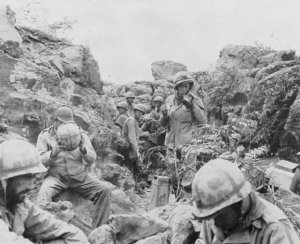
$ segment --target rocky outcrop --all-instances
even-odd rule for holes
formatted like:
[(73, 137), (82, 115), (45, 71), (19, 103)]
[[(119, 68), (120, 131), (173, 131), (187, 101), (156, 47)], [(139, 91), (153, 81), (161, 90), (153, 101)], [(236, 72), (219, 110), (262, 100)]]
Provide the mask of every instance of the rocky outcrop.
[(227, 68), (250, 69), (252, 69), (256, 67), (259, 63), (259, 58), (274, 52), (273, 50), (266, 48), (251, 46), (247, 46), (230, 44), (226, 46), (220, 51), (218, 62), (217, 60), (217, 67), (225, 66)]
[(104, 180), (111, 182), (111, 183), (125, 191), (127, 190), (135, 187), (135, 182), (133, 178), (132, 172), (126, 167), (123, 167), (117, 164), (111, 163), (106, 163), (99, 164), (98, 168), (100, 169), (98, 174), (97, 175)]
[[(204, 81), (202, 86), (204, 102), (210, 123), (217, 126), (228, 125), (231, 132), (239, 134), (238, 141), (247, 147), (249, 145), (260, 146), (266, 144), (270, 145), (271, 152), (277, 152), (280, 148), (279, 142), (284, 134), (284, 127), (289, 114), (290, 107), (294, 102), (298, 93), (299, 77), (299, 58), (296, 57), (295, 51), (291, 50), (277, 51), (259, 46), (228, 45), (221, 50), (219, 58), (214, 67), (208, 74)], [(241, 127), (245, 127), (243, 133), (240, 132)]]
[(0, 17), (0, 60), (1, 64), (0, 71), (1, 96), (0, 100), (1, 114), (1, 121), (7, 123), (7, 131), (16, 133), (27, 138), (34, 143), (40, 131), (51, 124), (51, 117), (57, 107), (64, 105), (68, 105), (72, 107), (75, 114), (75, 121), (85, 130), (92, 134), (97, 133), (98, 129), (109, 123), (109, 118), (104, 121), (105, 110), (109, 110), (110, 105), (98, 95), (102, 93), (102, 83), (98, 66), (88, 49), (83, 46), (73, 45), (67, 41), (60, 39), (38, 30), (22, 26), (14, 27), (14, 13), (8, 8), (2, 6)]
[(285, 61), (294, 60), (295, 58), (295, 50), (283, 50), (285, 51), (273, 52), (272, 52), (266, 55), (259, 58), (258, 61), (260, 66), (264, 66), (265, 67), (275, 62), (281, 61)]
[(0, 29), (0, 44), (4, 43), (8, 41), (11, 41), (15, 43), (21, 43), (22, 39), (18, 32), (17, 31), (14, 27), (14, 25), (16, 21), (15, 17), (15, 13), (7, 6), (4, 6), (0, 5), (0, 24), (1, 22)]
[(289, 108), (294, 102), (298, 93), (298, 86), (300, 83), (300, 78), (299, 74), (300, 68), (299, 64), (294, 66), (287, 67), (271, 74), (259, 81), (253, 93), (253, 97), (264, 96), (263, 108), (259, 109), (259, 106), (252, 106), (249, 108), (253, 111), (258, 111), (260, 115), (258, 126), (258, 130), (253, 141), (254, 142), (264, 141), (266, 143), (271, 145), (271, 151), (276, 151), (279, 147), (279, 140), (289, 114)]
[(288, 160), (292, 160), (293, 162), (298, 161), (296, 154), (300, 151), (300, 94), (297, 94), (297, 96), (294, 102), (289, 109), (289, 114), (287, 118), (286, 123), (284, 126), (284, 130), (279, 134), (280, 139), (280, 143), (279, 156), (284, 159)]
[(159, 80), (164, 79), (171, 82), (173, 81), (173, 77), (177, 72), (182, 71), (187, 71), (187, 67), (185, 65), (171, 61), (156, 61), (151, 64), (151, 69), (154, 80)]

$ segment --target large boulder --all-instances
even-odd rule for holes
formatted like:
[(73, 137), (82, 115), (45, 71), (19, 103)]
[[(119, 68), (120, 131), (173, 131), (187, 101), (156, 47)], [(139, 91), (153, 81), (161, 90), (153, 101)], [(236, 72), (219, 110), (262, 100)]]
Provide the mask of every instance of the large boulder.
[(253, 111), (260, 111), (260, 119), (257, 133), (252, 142), (260, 144), (271, 144), (271, 152), (276, 151), (279, 147), (279, 139), (284, 127), (289, 114), (289, 109), (296, 99), (298, 91), (298, 86), (300, 83), (300, 66), (299, 65), (283, 68), (259, 81), (253, 92), (253, 97), (264, 96), (263, 108), (259, 108), (255, 103), (250, 102), (250, 109)]
[(267, 66), (272, 63), (279, 61), (286, 61), (293, 60), (295, 57), (295, 50), (282, 50), (284, 51), (274, 52), (273, 52), (261, 57), (259, 57), (258, 61), (260, 65), (265, 66), (263, 67)]
[(116, 240), (116, 244), (128, 244), (138, 240), (144, 239), (145, 238), (167, 230), (168, 228), (168, 223), (162, 220), (145, 215), (137, 215), (123, 214), (121, 215), (114, 215), (110, 216), (110, 224), (112, 227)]
[(170, 226), (171, 234), (171, 244), (192, 243), (199, 234), (195, 233), (195, 230), (192, 221), (193, 217), (194, 207), (189, 205), (181, 205), (176, 208), (173, 211), (170, 216), (168, 221)]
[(98, 167), (100, 170), (99, 174), (96, 175), (101, 178), (109, 182), (126, 191), (127, 190), (135, 186), (135, 184), (132, 173), (127, 167), (124, 167), (117, 164), (111, 163), (101, 163), (103, 164), (98, 164), (99, 166)]
[(300, 64), (300, 59), (294, 59), (296, 60), (286, 61), (280, 61), (272, 63), (265, 67), (261, 69), (259, 69), (255, 76), (255, 77), (258, 81), (263, 79), (267, 77), (267, 76), (280, 70), (281, 69), (294, 66)]
[(68, 77), (75, 78), (79, 78), (78, 82), (83, 82), (79, 80), (82, 75), (83, 71), (83, 65), (84, 47), (79, 45), (80, 46), (69, 46), (64, 48), (51, 59), (49, 61), (59, 72)]
[(265, 48), (257, 46), (247, 46), (230, 44), (226, 46), (220, 51), (219, 57), (219, 61), (218, 59), (217, 64), (219, 66), (225, 66), (228, 68), (233, 68), (233, 67), (241, 69), (250, 69), (255, 68), (258, 64), (258, 60), (259, 58), (268, 54), (272, 52), (272, 50)]
[(203, 99), (208, 116), (208, 120), (212, 123), (216, 123), (218, 124), (217, 120), (221, 120), (221, 124), (223, 124), (225, 119), (226, 114), (231, 111), (245, 107), (249, 99), (252, 90), (255, 83), (255, 78), (249, 77), (247, 69), (239, 69), (238, 66), (227, 67), (226, 65), (222, 65), (216, 67), (209, 75), (202, 85), (203, 93)]
[(233, 45), (231, 44), (224, 47), (220, 52), (219, 58), (207, 76), (204, 73), (202, 88), (203, 98), (208, 115), (209, 122), (218, 125), (226, 124), (226, 114), (231, 111), (243, 109), (249, 101), (253, 90), (257, 83), (255, 76), (259, 70), (258, 65), (258, 59), (263, 56), (275, 51), (273, 51), (267, 48), (256, 46)]
[(152, 75), (155, 81), (156, 80), (165, 79), (172, 82), (173, 81), (173, 77), (177, 72), (182, 71), (187, 71), (187, 67), (185, 65), (171, 61), (156, 61), (151, 64), (151, 67)]
[(56, 53), (49, 59), (49, 63), (61, 74), (67, 77), (71, 78), (77, 83), (83, 86), (89, 86), (93, 88), (100, 93), (102, 92), (103, 83), (99, 72), (99, 68), (97, 63), (91, 54), (88, 48), (81, 45), (76, 45), (72, 46), (68, 46), (62, 49)]

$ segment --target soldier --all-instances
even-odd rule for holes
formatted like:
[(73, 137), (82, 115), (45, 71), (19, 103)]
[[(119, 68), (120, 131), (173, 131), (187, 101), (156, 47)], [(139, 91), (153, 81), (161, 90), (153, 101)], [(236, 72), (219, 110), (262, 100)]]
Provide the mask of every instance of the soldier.
[(138, 104), (134, 106), (134, 116), (130, 116), (124, 123), (122, 133), (130, 148), (129, 157), (129, 166), (135, 177), (138, 172), (138, 167), (142, 160), (141, 161), (141, 156), (139, 152), (139, 143), (138, 145), (140, 133), (139, 121), (144, 114), (145, 114), (146, 110), (145, 106), (141, 104)]
[(195, 128), (197, 124), (206, 124), (207, 121), (202, 100), (190, 91), (194, 84), (194, 80), (188, 72), (182, 71), (177, 73), (174, 77), (174, 84), (175, 94), (168, 97), (165, 102), (165, 107), (162, 111), (162, 115), (160, 119), (161, 126), (167, 126), (168, 129), (165, 140), (165, 144), (168, 148), (168, 155), (172, 155), (176, 147), (180, 145), (190, 143), (192, 139), (192, 132)]
[(133, 102), (135, 98), (134, 93), (130, 91), (126, 93), (126, 99), (128, 112), (128, 116), (132, 116), (134, 115), (133, 106), (134, 108), (133, 103)]
[(249, 182), (245, 179), (243, 174), (235, 164), (223, 159), (217, 159), (209, 162), (202, 167), (196, 174), (193, 181), (192, 192), (195, 205), (195, 215), (199, 220), (203, 220), (200, 233), (200, 237), (195, 244), (226, 243), (273, 244), (292, 244), (299, 243), (297, 236), (287, 217), (279, 208), (267, 201), (261, 198), (252, 190)]
[(161, 107), (163, 103), (163, 98), (160, 96), (156, 96), (153, 101), (154, 106), (154, 110), (150, 113), (150, 118), (152, 118), (156, 120), (159, 120), (161, 115)]
[(34, 183), (35, 175), (39, 173), (46, 172), (47, 169), (42, 165), (39, 155), (35, 147), (28, 142), (21, 140), (11, 139), (0, 144), (0, 232), (0, 243), (10, 244), (17, 243), (27, 244), (40, 242), (57, 244), (62, 243), (71, 244), (75, 243), (86, 244), (88, 243), (86, 236), (76, 227), (54, 218), (54, 216), (42, 210), (31, 202), (27, 197), (27, 193), (34, 188)]
[[(95, 213), (93, 217), (92, 229), (108, 222), (110, 211), (110, 197), (111, 193), (109, 188), (94, 177), (87, 173), (85, 169), (86, 164), (90, 165), (96, 160), (96, 152), (92, 146), (89, 138), (75, 123), (73, 119), (73, 112), (67, 107), (60, 107), (56, 113), (54, 125), (42, 131), (38, 137), (37, 144), (37, 148), (42, 160), (43, 164), (48, 167), (48, 173), (43, 183), (38, 195), (38, 200), (39, 204), (51, 202), (53, 197), (65, 189), (71, 188), (78, 193), (94, 202), (95, 208)], [(69, 148), (70, 140), (79, 142)], [(59, 134), (63, 138), (57, 138)], [(57, 134), (60, 129), (61, 133)]]
[(128, 107), (126, 102), (124, 101), (122, 101), (117, 104), (117, 107), (119, 114), (116, 119), (115, 123), (121, 130), (122, 132), (123, 125), (125, 121), (128, 117), (127, 113)]

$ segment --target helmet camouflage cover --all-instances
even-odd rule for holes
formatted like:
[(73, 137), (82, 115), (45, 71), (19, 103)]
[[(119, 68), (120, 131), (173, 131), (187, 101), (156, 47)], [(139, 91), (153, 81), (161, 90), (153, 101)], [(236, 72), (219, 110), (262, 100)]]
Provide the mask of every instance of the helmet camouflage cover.
[(209, 162), (202, 167), (196, 174), (193, 181), (192, 188), (193, 199), (197, 209), (196, 214), (199, 218), (205, 218), (210, 216), (214, 214), (220, 210), (230, 205), (240, 201), (246, 197), (251, 191), (251, 187), (250, 183), (246, 180), (243, 174), (239, 168), (233, 163), (229, 161), (221, 159), (216, 159)]
[(26, 141), (18, 139), (12, 139), (4, 142), (0, 144), (0, 180), (4, 180), (21, 175), (29, 174), (33, 174), (40, 173), (48, 171), (41, 162), (38, 151), (33, 145)]

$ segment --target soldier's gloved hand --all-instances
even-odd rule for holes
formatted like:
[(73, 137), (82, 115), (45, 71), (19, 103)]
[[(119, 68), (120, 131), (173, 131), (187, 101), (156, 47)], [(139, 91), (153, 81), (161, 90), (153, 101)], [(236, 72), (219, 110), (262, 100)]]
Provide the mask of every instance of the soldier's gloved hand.
[(185, 95), (184, 96), (182, 102), (187, 108), (192, 109), (193, 107), (193, 102), (194, 98), (191, 94), (187, 94)]
[(51, 151), (50, 158), (56, 158), (61, 151), (63, 151), (63, 149), (60, 145), (56, 143), (57, 144), (52, 145), (52, 149)]

